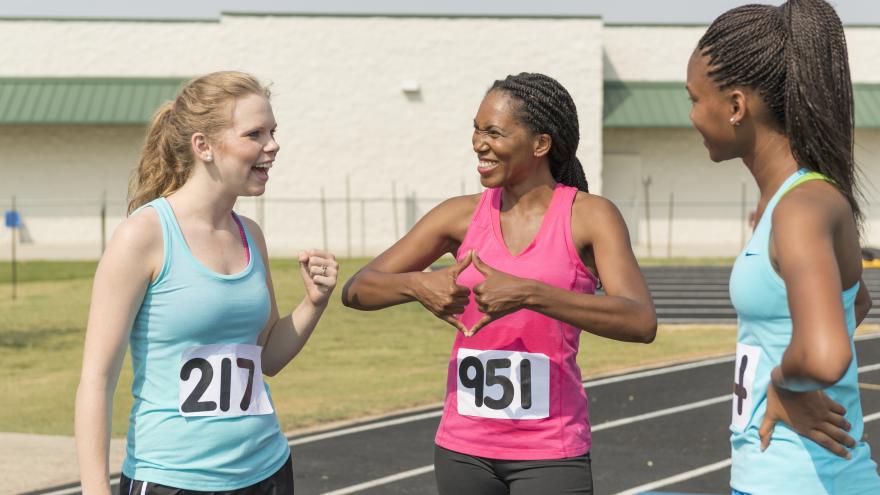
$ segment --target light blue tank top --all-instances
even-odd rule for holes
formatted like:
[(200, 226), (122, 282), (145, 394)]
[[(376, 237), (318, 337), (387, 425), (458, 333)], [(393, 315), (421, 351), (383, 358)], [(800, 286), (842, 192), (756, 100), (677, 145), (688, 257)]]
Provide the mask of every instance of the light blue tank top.
[[(181, 396), (215, 408), (223, 407), (225, 401), (203, 402), (212, 392), (181, 393), (182, 357), (189, 350), (215, 344), (246, 344), (254, 347), (269, 315), (270, 306), (265, 267), (259, 252), (252, 252), (248, 266), (240, 273), (229, 275), (215, 273), (200, 263), (188, 248), (170, 205), (166, 199), (158, 198), (143, 207), (153, 207), (160, 218), (164, 244), (163, 264), (159, 276), (148, 288), (133, 325), (130, 341), (134, 378), (132, 389), (134, 401), (130, 415), (126, 456), (122, 470), (128, 477), (184, 489), (207, 491), (235, 490), (253, 484), (270, 476), (286, 462), (290, 451), (274, 413), (236, 416), (183, 416)], [(214, 370), (211, 386), (221, 390), (239, 370), (238, 364), (248, 362), (232, 358), (230, 366)], [(201, 382), (206, 372), (203, 368), (186, 372), (192, 383)], [(240, 398), (226, 393), (225, 406), (237, 407)], [(249, 247), (255, 246), (246, 228), (242, 225)], [(265, 385), (265, 404), (272, 404)], [(261, 389), (248, 391), (255, 398)]]
[[(851, 450), (852, 460), (838, 457), (812, 441), (800, 436), (782, 422), (776, 425), (769, 448), (761, 453), (758, 431), (766, 410), (766, 394), (772, 368), (780, 364), (784, 352), (791, 341), (792, 325), (785, 284), (772, 265), (769, 256), (769, 245), (774, 208), (787, 191), (807, 180), (827, 180), (823, 176), (801, 169), (787, 179), (770, 200), (751, 239), (736, 260), (730, 279), (730, 295), (738, 316), (738, 333), (734, 380), (731, 432), (732, 459), (731, 488), (749, 494), (842, 495), (880, 493), (880, 480), (867, 443), (861, 441)], [(851, 341), (853, 359), (845, 375), (839, 382), (824, 391), (847, 409), (846, 418), (852, 424), (851, 436), (859, 441), (864, 431), (863, 417), (860, 402), (855, 347), (852, 341), (856, 326), (854, 305), (859, 283), (841, 292), (846, 322)]]

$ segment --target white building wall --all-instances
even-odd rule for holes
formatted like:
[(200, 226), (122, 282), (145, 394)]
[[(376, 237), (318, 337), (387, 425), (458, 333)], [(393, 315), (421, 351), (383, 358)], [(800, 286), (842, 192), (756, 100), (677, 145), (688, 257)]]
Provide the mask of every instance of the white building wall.
[[(390, 202), (364, 202), (365, 229), (361, 230), (360, 201), (351, 203), (351, 231), (347, 227), (344, 199), (348, 177), (351, 197), (390, 198), (394, 183), (398, 197), (417, 195), (417, 217), (442, 198), (480, 189), (470, 139), (473, 116), (486, 89), (497, 78), (523, 71), (543, 72), (557, 78), (572, 93), (579, 110), (581, 133), (579, 156), (595, 190), (601, 189), (602, 22), (597, 19), (541, 19), (237, 16), (223, 16), (219, 22), (37, 21), (0, 21), (0, 43), (15, 50), (0, 50), (0, 76), (189, 76), (227, 68), (250, 71), (271, 85), (281, 151), (272, 172), (261, 217), (273, 255), (290, 255), (296, 249), (323, 244), (320, 190), (328, 197), (326, 230), (330, 247), (344, 256), (351, 237), (352, 254), (372, 254), (389, 245), (403, 229), (407, 213), (401, 204), (396, 230)], [(141, 136), (124, 132), (117, 147), (129, 150), (117, 159), (134, 168)], [(84, 185), (102, 183), (82, 193), (94, 198), (107, 186), (115, 197), (124, 195), (125, 177), (120, 175), (108, 185), (105, 180), (83, 181)], [(21, 181), (21, 197), (42, 197), (50, 193), (41, 182)], [(76, 134), (84, 144), (105, 139), (95, 131), (72, 126), (63, 133)], [(85, 177), (102, 174), (94, 160), (85, 158), (75, 167)], [(3, 159), (0, 198), (8, 194), (7, 177), (20, 177)], [(422, 91), (412, 96), (400, 91), (402, 80), (418, 81)], [(240, 207), (245, 214), (261, 209), (249, 198)], [(51, 237), (52, 228), (32, 235), (35, 240)], [(17, 156), (34, 152), (15, 143)], [(46, 157), (46, 167), (60, 167), (60, 161)]]
[[(646, 81), (685, 81), (687, 63), (700, 38), (709, 26), (618, 26), (610, 25), (605, 27), (602, 35), (604, 68), (604, 79), (609, 80)], [(853, 82), (880, 82), (880, 33), (880, 27), (846, 27), (845, 32), (850, 61)]]
[[(698, 134), (693, 129), (605, 129), (604, 134), (603, 193), (617, 203), (629, 225), (636, 252), (641, 255), (666, 256), (671, 251), (672, 256), (735, 256), (749, 234), (747, 218), (757, 202), (758, 192), (753, 180), (741, 162), (712, 163)], [(609, 80), (642, 81), (685, 81), (687, 60), (707, 27), (606, 26), (603, 32), (604, 79)], [(871, 206), (880, 203), (880, 130), (856, 130), (856, 159), (863, 173), (862, 185), (865, 196), (865, 244), (880, 245), (880, 208)], [(880, 78), (880, 27), (846, 28), (853, 81), (876, 83)], [(648, 177), (652, 178), (648, 193), (652, 208), (645, 210), (645, 188), (641, 181)], [(669, 217), (670, 194), (674, 194), (671, 236)], [(650, 224), (651, 249), (648, 248), (648, 229)]]

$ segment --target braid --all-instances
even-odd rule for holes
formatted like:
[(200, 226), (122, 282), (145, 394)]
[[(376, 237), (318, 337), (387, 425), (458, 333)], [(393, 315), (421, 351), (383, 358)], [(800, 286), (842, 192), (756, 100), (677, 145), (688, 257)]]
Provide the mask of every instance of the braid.
[(780, 7), (765, 5), (747, 5), (727, 11), (715, 20), (698, 43), (697, 50), (709, 59), (709, 76), (723, 89), (735, 86), (753, 87), (768, 106), (778, 129), (789, 138), (792, 152), (799, 165), (829, 177), (849, 202), (857, 223), (861, 224), (863, 217), (857, 198), (861, 196), (855, 183), (853, 98), (845, 37), (842, 25), (833, 8), (823, 0), (790, 0)]
[(566, 185), (575, 187), (584, 192), (588, 192), (588, 185), (582, 166), (576, 156), (576, 152), (579, 141), (579, 127), (576, 108), (573, 100), (565, 88), (556, 80), (546, 75), (534, 73), (520, 73), (495, 82), (488, 91), (501, 91), (518, 101), (517, 119), (534, 133), (550, 135), (552, 140), (549, 156), (551, 172), (555, 180)]

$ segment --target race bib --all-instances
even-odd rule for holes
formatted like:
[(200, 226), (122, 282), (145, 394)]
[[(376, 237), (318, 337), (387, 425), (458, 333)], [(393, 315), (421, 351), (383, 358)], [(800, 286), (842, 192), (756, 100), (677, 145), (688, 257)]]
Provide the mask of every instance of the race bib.
[(270, 402), (262, 379), (260, 346), (241, 344), (216, 344), (212, 345), (190, 347), (182, 353), (178, 372), (179, 382), (179, 411), (182, 416), (238, 416), (270, 414), (274, 412)]
[(744, 344), (738, 343), (736, 353), (732, 408), (732, 421), (731, 426), (738, 431), (743, 431), (747, 426), (752, 414), (754, 402), (753, 397), (753, 388), (754, 380), (761, 354), (760, 348)]
[(548, 356), (543, 354), (511, 351), (491, 350), (484, 351), (460, 348), (457, 357), (457, 411), (462, 415), (504, 419), (541, 419), (549, 416), (549, 398), (550, 368)]

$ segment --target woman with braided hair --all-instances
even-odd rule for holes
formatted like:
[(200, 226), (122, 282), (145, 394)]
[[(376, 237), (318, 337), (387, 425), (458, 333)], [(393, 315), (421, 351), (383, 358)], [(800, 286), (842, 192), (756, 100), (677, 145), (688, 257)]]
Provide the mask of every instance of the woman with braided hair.
[(858, 227), (862, 216), (858, 205), (853, 154), (853, 99), (843, 27), (832, 7), (822, 0), (790, 0), (781, 6), (749, 5), (729, 10), (714, 21), (691, 56), (687, 72), (687, 88), (692, 100), (691, 121), (702, 136), (713, 162), (741, 158), (760, 189), (754, 234), (734, 264), (730, 284), (731, 298), (739, 316), (731, 431), (732, 457), (731, 485), (734, 493), (763, 494), (880, 494), (880, 479), (864, 435), (853, 334), (872, 304), (862, 278)]
[[(495, 82), (485, 96), (475, 116), (472, 142), (482, 185), (488, 188), (481, 194), (448, 199), (424, 216), (403, 238), (364, 267), (346, 285), (342, 297), (345, 305), (367, 311), (415, 301), (457, 329), (449, 365), (444, 413), (436, 436), (435, 471), (440, 494), (593, 494), (589, 452), (591, 440), (587, 403), (576, 358), (581, 329), (619, 341), (652, 342), (656, 329), (656, 318), (648, 289), (632, 252), (624, 220), (611, 202), (587, 192), (587, 183), (576, 153), (579, 137), (577, 114), (572, 98), (556, 80), (541, 74), (521, 73)], [(458, 262), (446, 269), (430, 272), (422, 271), (446, 252), (453, 254)], [(594, 293), (601, 273), (606, 295), (598, 298)]]

